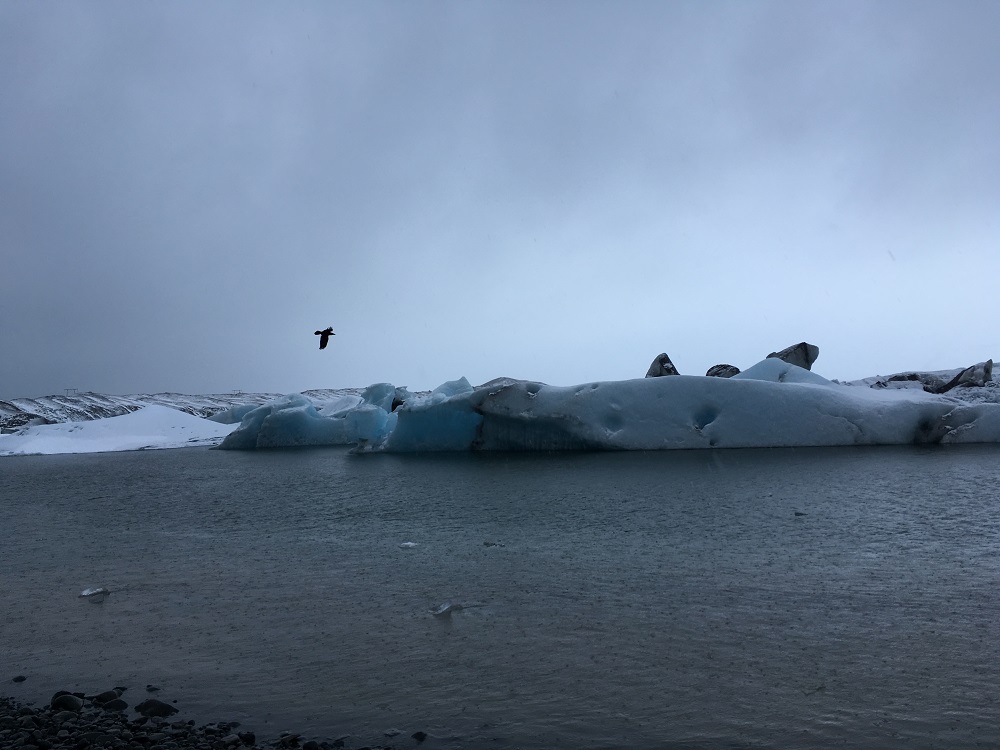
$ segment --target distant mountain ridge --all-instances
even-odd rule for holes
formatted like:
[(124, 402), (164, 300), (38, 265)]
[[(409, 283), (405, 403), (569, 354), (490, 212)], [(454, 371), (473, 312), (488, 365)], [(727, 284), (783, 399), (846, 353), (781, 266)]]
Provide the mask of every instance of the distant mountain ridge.
[[(285, 395), (278, 393), (246, 393), (237, 391), (225, 394), (195, 395), (168, 393), (129, 395), (111, 395), (88, 392), (32, 398), (18, 398), (0, 402), (0, 429), (10, 430), (33, 424), (76, 422), (124, 415), (152, 404), (170, 407), (198, 417), (206, 418), (236, 406), (262, 404)], [(329, 400), (340, 395), (360, 393), (362, 389), (346, 388), (342, 389), (319, 389), (304, 391), (304, 395), (315, 401)]]

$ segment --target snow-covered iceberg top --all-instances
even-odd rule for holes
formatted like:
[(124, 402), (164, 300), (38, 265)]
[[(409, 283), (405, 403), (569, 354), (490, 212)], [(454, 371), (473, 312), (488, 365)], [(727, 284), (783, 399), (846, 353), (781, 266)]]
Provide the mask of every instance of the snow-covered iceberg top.
[(372, 385), (355, 405), (341, 404), (339, 409), (319, 408), (306, 399), (287, 397), (250, 411), (220, 447), (239, 449), (329, 444), (357, 444), (362, 451), (396, 452), (487, 450), (637, 450), (987, 442), (1000, 442), (1000, 403), (969, 403), (953, 396), (906, 389), (877, 390), (834, 383), (816, 374), (771, 357), (732, 378), (673, 376), (557, 387), (529, 381), (500, 380), (475, 389), (464, 379), (446, 383), (425, 397), (401, 393), (388, 384)]

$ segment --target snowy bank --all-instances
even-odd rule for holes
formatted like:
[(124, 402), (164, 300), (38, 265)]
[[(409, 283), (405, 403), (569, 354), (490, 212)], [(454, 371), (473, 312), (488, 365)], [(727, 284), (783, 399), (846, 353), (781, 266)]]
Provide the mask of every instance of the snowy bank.
[(150, 449), (217, 445), (237, 426), (220, 424), (166, 406), (150, 405), (125, 415), (79, 422), (72, 422), (26, 427), (12, 434), (0, 434), (0, 456), (44, 454), (108, 452)]

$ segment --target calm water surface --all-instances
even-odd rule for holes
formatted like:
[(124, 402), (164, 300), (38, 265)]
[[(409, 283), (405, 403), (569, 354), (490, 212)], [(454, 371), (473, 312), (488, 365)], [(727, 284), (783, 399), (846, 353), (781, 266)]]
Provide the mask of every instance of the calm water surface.
[[(830, 747), (962, 748), (1000, 745), (1000, 448), (962, 447), (528, 455), (353, 456), (340, 449), (240, 454), (200, 449), (0, 459), (0, 682), (6, 695), (45, 701), (57, 688), (93, 692), (124, 684), (130, 704), (141, 701), (150, 682), (189, 719), (239, 720), (265, 738), (288, 728), (319, 739), (349, 735), (348, 747), (389, 743), (408, 748), (417, 729), (431, 734), (423, 748)], [(88, 586), (106, 586), (114, 592), (103, 605), (76, 596)], [(430, 611), (448, 600), (465, 605), (449, 618), (435, 618)]]

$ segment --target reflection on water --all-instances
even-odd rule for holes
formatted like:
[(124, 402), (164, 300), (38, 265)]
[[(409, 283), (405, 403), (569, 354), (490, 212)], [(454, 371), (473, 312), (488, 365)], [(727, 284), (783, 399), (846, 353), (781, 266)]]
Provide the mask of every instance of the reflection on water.
[[(202, 450), (1, 459), (3, 530), (0, 625), (4, 668), (29, 680), (5, 687), (7, 694), (43, 701), (56, 689), (102, 690), (124, 684), (134, 705), (152, 682), (191, 719), (240, 719), (264, 736), (289, 728), (317, 738), (353, 735), (348, 745), (383, 744), (388, 729), (429, 732), (428, 747), (580, 747), (887, 746), (969, 747), (1000, 742), (997, 585), (1000, 581), (1000, 520), (995, 501), (1000, 450), (989, 446), (609, 454), (353, 456), (339, 449), (244, 454)], [(112, 593), (98, 606), (78, 598), (82, 589), (103, 586)]]

